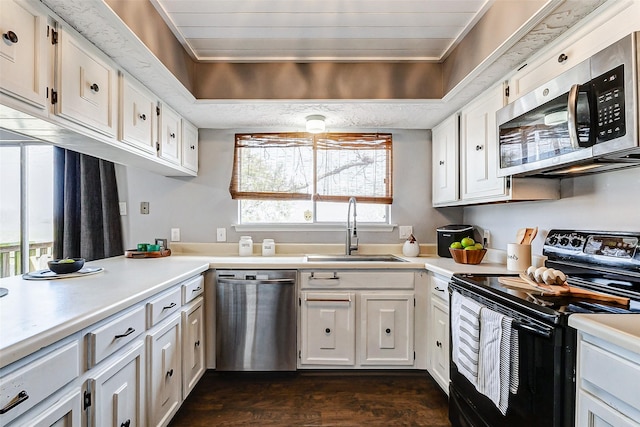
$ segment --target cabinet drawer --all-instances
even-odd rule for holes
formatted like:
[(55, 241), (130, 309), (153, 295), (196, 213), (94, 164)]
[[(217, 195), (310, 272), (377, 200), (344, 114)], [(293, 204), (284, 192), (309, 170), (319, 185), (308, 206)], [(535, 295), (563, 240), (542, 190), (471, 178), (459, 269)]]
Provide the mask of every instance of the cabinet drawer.
[(0, 407), (3, 412), (0, 416), (0, 425), (5, 425), (18, 416), (22, 414), (79, 376), (79, 342), (74, 341), (52, 352), (5, 376), (0, 379)]
[(147, 303), (147, 327), (150, 328), (173, 313), (177, 312), (181, 306), (181, 287), (176, 287), (161, 295)]
[(204, 278), (201, 274), (199, 276), (189, 279), (182, 284), (182, 304), (186, 304), (202, 294), (204, 290)]
[(132, 341), (145, 330), (145, 307), (141, 306), (131, 311), (118, 317), (87, 334), (88, 356), (88, 367), (89, 369), (96, 365), (116, 351)]
[(431, 294), (436, 297), (444, 301), (449, 301), (448, 282), (449, 281), (446, 277), (433, 275), (431, 285)]
[(610, 350), (606, 350), (586, 342), (581, 342), (579, 350), (579, 360), (581, 381), (590, 383), (609, 394), (605, 398), (604, 394), (600, 398), (613, 407), (619, 406), (615, 400), (623, 402), (634, 408), (640, 408), (640, 365), (615, 354)]

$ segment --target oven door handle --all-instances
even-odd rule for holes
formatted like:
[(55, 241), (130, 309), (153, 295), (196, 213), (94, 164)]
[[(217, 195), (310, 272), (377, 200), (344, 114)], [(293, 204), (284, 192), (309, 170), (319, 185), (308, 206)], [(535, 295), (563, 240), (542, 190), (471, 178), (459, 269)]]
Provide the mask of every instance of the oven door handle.
[(553, 333), (553, 329), (544, 329), (529, 325), (517, 322), (513, 322), (512, 326), (519, 330), (526, 331), (543, 337), (549, 339), (551, 338)]

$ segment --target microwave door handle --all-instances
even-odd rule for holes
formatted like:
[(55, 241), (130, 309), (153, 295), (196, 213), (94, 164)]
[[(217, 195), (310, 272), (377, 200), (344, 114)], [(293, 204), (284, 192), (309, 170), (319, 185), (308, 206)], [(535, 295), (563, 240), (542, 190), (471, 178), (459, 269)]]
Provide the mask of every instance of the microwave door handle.
[(576, 149), (580, 148), (577, 129), (577, 108), (580, 85), (576, 84), (571, 87), (568, 95), (567, 112), (568, 129), (570, 140), (572, 147)]

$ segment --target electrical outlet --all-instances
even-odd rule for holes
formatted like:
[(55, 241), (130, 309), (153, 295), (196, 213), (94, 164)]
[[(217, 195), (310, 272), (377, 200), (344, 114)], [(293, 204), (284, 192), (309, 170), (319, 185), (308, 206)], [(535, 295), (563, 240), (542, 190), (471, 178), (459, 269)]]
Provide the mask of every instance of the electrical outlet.
[(121, 216), (126, 216), (127, 214), (127, 203), (125, 202), (119, 202), (119, 212)]
[(140, 205), (140, 213), (143, 214), (149, 214), (149, 208), (150, 210), (149, 203), (150, 202), (141, 202)]
[(399, 226), (399, 239), (408, 239), (413, 232), (413, 230), (412, 226)]
[(179, 242), (180, 240), (180, 229), (178, 228), (172, 228), (171, 231), (171, 241), (174, 242)]
[(490, 240), (491, 236), (490, 235), (490, 231), (485, 229), (483, 232), (483, 245), (484, 247), (488, 247), (490, 244)]
[(217, 228), (216, 231), (216, 238), (217, 242), (226, 242), (226, 228)]

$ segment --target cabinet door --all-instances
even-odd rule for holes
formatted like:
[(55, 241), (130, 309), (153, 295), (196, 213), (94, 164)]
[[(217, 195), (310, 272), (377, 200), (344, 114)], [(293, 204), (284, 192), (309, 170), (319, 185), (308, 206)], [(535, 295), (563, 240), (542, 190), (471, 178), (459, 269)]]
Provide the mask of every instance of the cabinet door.
[(16, 421), (16, 425), (34, 427), (81, 427), (81, 409), (82, 395), (79, 385), (69, 392), (63, 392), (59, 398), (50, 403), (45, 410), (33, 415), (29, 413), (24, 417)]
[(201, 296), (185, 310), (182, 312), (183, 322), (183, 335), (182, 339), (183, 349), (183, 375), (182, 398), (186, 399), (188, 395), (205, 372), (204, 361), (204, 350), (205, 346), (204, 337), (204, 318), (203, 299)]
[(458, 200), (459, 196), (459, 169), (458, 165), (459, 153), (459, 115), (456, 114), (447, 119), (432, 130), (432, 204), (435, 206), (450, 202), (454, 202)]
[(116, 137), (116, 124), (117, 72), (89, 42), (61, 28), (58, 32), (59, 36), (59, 46), (57, 58), (57, 102), (54, 109), (56, 114), (111, 137)]
[(1, 91), (37, 107), (44, 108), (46, 104), (46, 77), (49, 69), (47, 52), (46, 33), (47, 20), (46, 16), (25, 2), (14, 0), (1, 0), (0, 5), (0, 65), (0, 85)]
[(157, 130), (157, 115), (156, 110), (158, 102), (156, 97), (132, 79), (121, 74), (120, 79), (120, 140), (155, 156), (156, 154)]
[(301, 365), (355, 365), (355, 305), (352, 293), (302, 293), (301, 322)]
[(182, 134), (183, 140), (182, 161), (182, 165), (186, 168), (196, 172), (198, 171), (198, 129), (187, 121), (182, 120), (182, 128), (183, 132)]
[(461, 196), (462, 200), (487, 198), (504, 195), (506, 191), (506, 182), (505, 178), (497, 176), (498, 168), (496, 111), (504, 105), (503, 88), (499, 85), (483, 94), (475, 101), (461, 111), (461, 133), (460, 137), (461, 151), (460, 171), (462, 192)]
[(147, 335), (148, 357), (148, 386), (147, 390), (148, 402), (148, 412), (149, 426), (166, 425), (177, 410), (181, 401), (181, 388), (182, 384), (181, 375), (181, 315), (177, 313), (155, 328)]
[(430, 314), (431, 342), (428, 343), (431, 354), (430, 361), (430, 373), (448, 395), (449, 373), (449, 313), (448, 306), (440, 300), (432, 296), (430, 307)]
[(362, 293), (359, 300), (360, 314), (360, 365), (397, 365), (412, 366), (414, 362), (413, 330), (414, 320), (414, 293)]
[(181, 145), (181, 117), (174, 111), (164, 104), (161, 104), (161, 110), (159, 118), (159, 151), (158, 153), (161, 158), (173, 163), (180, 165), (181, 161), (182, 148)]
[(582, 390), (578, 390), (578, 397), (576, 426), (593, 427), (640, 427), (640, 424), (636, 421), (632, 420), (589, 393)]
[(145, 347), (143, 341), (139, 340), (126, 350), (103, 363), (87, 382), (87, 391), (92, 397), (88, 413), (89, 426), (124, 426), (132, 427), (145, 425), (144, 412)]

